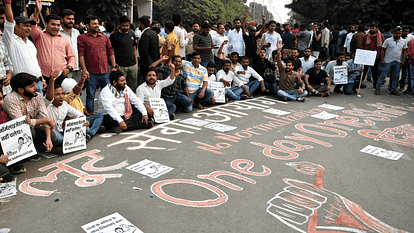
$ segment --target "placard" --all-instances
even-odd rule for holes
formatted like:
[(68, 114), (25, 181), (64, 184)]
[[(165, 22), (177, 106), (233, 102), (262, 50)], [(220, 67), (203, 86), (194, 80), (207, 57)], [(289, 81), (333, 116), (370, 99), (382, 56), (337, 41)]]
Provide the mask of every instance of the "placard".
[(216, 103), (224, 103), (226, 102), (225, 95), (225, 91), (224, 84), (221, 82), (211, 82), (209, 81), (210, 86), (214, 93), (214, 98), (216, 99)]
[(164, 99), (160, 98), (149, 98), (150, 103), (150, 107), (153, 109), (154, 113), (154, 119), (156, 123), (162, 123), (169, 122), (170, 120), (167, 107), (165, 102)]
[(357, 49), (354, 61), (355, 64), (359, 64), (371, 66), (374, 66), (377, 55), (377, 51), (373, 51), (360, 49)]
[(269, 113), (277, 115), (287, 115), (291, 113), (291, 112), (280, 110), (271, 108), (269, 109), (263, 110), (263, 112)]
[(227, 125), (218, 123), (213, 123), (206, 125), (203, 127), (215, 130), (221, 132), (226, 132), (236, 129), (237, 127)]
[(385, 158), (396, 161), (397, 160), (401, 158), (404, 154), (404, 153), (397, 152), (388, 150), (381, 148), (369, 145), (368, 145), (359, 152), (362, 152), (367, 153), (373, 155)]
[(344, 107), (332, 105), (330, 104), (323, 104), (318, 106), (318, 107), (324, 108), (332, 110), (340, 110), (345, 109)]
[(6, 167), (29, 157), (37, 154), (33, 141), (29, 125), (25, 123), (26, 116), (22, 116), (22, 117), (12, 120), (0, 125), (0, 138), (2, 149), (5, 155), (8, 155), (9, 161), (6, 165)]
[(312, 117), (320, 119), (326, 120), (338, 117), (338, 115), (332, 114), (325, 111), (319, 113), (318, 114), (312, 115), (310, 116)]
[(346, 66), (335, 66), (334, 69), (334, 79), (335, 85), (340, 84), (347, 84), (348, 82), (348, 71)]
[(81, 117), (75, 119), (69, 120), (68, 119), (65, 123), (64, 133), (64, 137), (62, 149), (64, 154), (69, 153), (87, 148), (86, 143), (86, 126), (84, 126), (84, 125), (86, 121), (86, 117)]
[(15, 196), (17, 194), (16, 185), (16, 179), (13, 179), (15, 180), (10, 182), (4, 183), (0, 183), (0, 199), (7, 198), (13, 196)]
[(179, 122), (182, 123), (183, 123), (195, 126), (203, 126), (211, 123), (211, 122), (198, 119), (194, 118), (189, 118), (185, 119)]
[(156, 178), (173, 170), (173, 168), (157, 163), (147, 159), (146, 159), (134, 164), (127, 167), (125, 168), (127, 169), (138, 173), (152, 178)]
[(85, 232), (90, 233), (115, 233), (119, 232), (128, 233), (144, 233), (118, 213), (117, 212), (115, 213), (97, 220), (90, 223), (86, 224), (81, 227)]

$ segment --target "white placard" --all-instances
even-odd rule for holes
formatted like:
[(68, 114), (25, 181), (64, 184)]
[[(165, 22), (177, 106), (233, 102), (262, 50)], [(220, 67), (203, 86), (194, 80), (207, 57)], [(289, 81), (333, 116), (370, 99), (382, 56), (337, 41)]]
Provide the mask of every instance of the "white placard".
[(7, 183), (0, 183), (0, 199), (5, 198), (12, 197), (10, 196), (15, 196), (17, 194), (16, 185), (16, 178), (15, 180)]
[(338, 117), (338, 115), (332, 114), (324, 111), (317, 114), (313, 115), (310, 116), (312, 117), (321, 119), (326, 120)]
[(341, 110), (345, 108), (343, 107), (338, 106), (327, 104), (324, 104), (320, 105), (317, 107), (324, 108), (332, 110)]
[(236, 129), (237, 127), (227, 125), (218, 123), (213, 123), (206, 125), (203, 127), (215, 130), (221, 132), (226, 132)]
[(367, 153), (373, 155), (385, 158), (396, 161), (397, 160), (401, 158), (404, 154), (404, 153), (397, 152), (388, 150), (381, 148), (369, 145), (367, 146), (361, 150), (359, 151), (362, 152)]
[(156, 178), (173, 170), (173, 168), (157, 163), (147, 159), (144, 160), (134, 164), (127, 167), (125, 168), (127, 169), (152, 178)]
[(0, 125), (0, 136), (1, 146), (4, 154), (8, 156), (9, 162), (5, 165), (8, 166), (27, 158), (33, 155), (37, 154), (33, 141), (29, 125), (25, 123), (26, 116), (22, 116), (22, 117), (12, 120)]
[(165, 102), (164, 99), (160, 98), (149, 98), (151, 108), (153, 109), (154, 113), (154, 119), (156, 123), (162, 123), (169, 122), (170, 120), (167, 107)]
[(90, 223), (86, 224), (81, 227), (86, 233), (116, 233), (120, 232), (127, 233), (144, 233), (118, 213), (115, 213), (97, 220)]
[(216, 99), (216, 103), (225, 103), (225, 91), (224, 84), (221, 82), (211, 82), (209, 81), (210, 86), (214, 93), (214, 98)]
[(84, 126), (84, 125), (86, 121), (86, 117), (82, 117), (80, 118), (73, 119), (65, 122), (64, 134), (63, 147), (62, 145), (63, 152), (64, 154), (80, 150), (85, 149), (87, 148), (86, 143), (86, 126)]
[(334, 79), (335, 85), (340, 84), (347, 84), (348, 82), (348, 71), (346, 66), (335, 66), (334, 69)]
[(203, 126), (211, 123), (211, 122), (198, 119), (194, 118), (189, 118), (185, 119), (179, 122), (195, 126)]
[(277, 115), (287, 115), (291, 113), (291, 112), (279, 110), (277, 109), (270, 108), (270, 109), (263, 110), (263, 112), (269, 113)]
[(360, 49), (357, 49), (354, 61), (355, 64), (359, 64), (371, 66), (374, 66), (377, 54), (377, 51), (373, 51)]

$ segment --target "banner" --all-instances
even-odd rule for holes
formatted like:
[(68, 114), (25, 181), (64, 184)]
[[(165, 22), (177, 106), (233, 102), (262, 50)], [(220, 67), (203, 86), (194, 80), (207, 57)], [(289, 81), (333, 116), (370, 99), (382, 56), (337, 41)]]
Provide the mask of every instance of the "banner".
[(340, 84), (347, 84), (348, 82), (348, 71), (346, 66), (335, 66), (334, 69), (334, 79), (335, 85)]
[(86, 121), (86, 117), (82, 117), (80, 118), (74, 119), (66, 121), (65, 127), (64, 130), (64, 136), (63, 145), (62, 149), (64, 154), (69, 153), (87, 148), (86, 143), (86, 126), (84, 126), (84, 125)]
[(4, 154), (8, 156), (9, 161), (6, 165), (8, 166), (27, 158), (33, 155), (37, 154), (33, 141), (31, 133), (30, 126), (25, 123), (26, 115), (21, 117), (10, 121), (0, 125), (0, 138), (2, 149)]
[(164, 99), (160, 98), (149, 98), (150, 103), (150, 107), (153, 109), (154, 113), (154, 119), (156, 123), (162, 123), (169, 122), (170, 120), (167, 107), (165, 102)]

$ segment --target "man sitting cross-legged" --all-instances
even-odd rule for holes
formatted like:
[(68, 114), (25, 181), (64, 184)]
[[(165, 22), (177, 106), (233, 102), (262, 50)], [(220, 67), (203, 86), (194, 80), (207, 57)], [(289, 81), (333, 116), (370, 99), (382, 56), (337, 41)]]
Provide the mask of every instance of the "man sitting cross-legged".
[(327, 97), (330, 95), (328, 91), (331, 89), (331, 80), (330, 78), (325, 71), (321, 69), (322, 65), (322, 60), (317, 58), (314, 62), (314, 67), (307, 70), (307, 71), (304, 77), (304, 81), (306, 86), (306, 89), (309, 91), (310, 95), (315, 96)]
[[(243, 100), (250, 96), (251, 94), (247, 88), (245, 86), (230, 69), (231, 69), (231, 62), (230, 60), (226, 60), (224, 61), (223, 62), (222, 69), (217, 72), (217, 81), (219, 81), (223, 83), (225, 87), (225, 96), (231, 100), (238, 100), (242, 99)], [(246, 94), (242, 94), (244, 90)]]
[(103, 125), (107, 128), (111, 128), (116, 134), (126, 130), (133, 130), (143, 128), (151, 128), (154, 123), (149, 120), (147, 112), (142, 100), (138, 98), (134, 92), (126, 85), (126, 81), (123, 73), (119, 71), (113, 71), (110, 75), (110, 83), (103, 88), (100, 94), (98, 106), (99, 106), (98, 111), (104, 115)]

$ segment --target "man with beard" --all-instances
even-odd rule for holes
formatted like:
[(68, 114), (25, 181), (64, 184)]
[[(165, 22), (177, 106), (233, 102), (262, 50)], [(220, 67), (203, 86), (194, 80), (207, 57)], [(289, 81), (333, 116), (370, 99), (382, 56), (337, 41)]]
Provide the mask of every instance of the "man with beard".
[(86, 108), (89, 113), (94, 113), (94, 103), (95, 95), (98, 83), (102, 90), (109, 82), (108, 61), (107, 60), (108, 58), (112, 67), (111, 71), (115, 71), (119, 67), (115, 62), (115, 58), (111, 43), (108, 37), (103, 33), (99, 33), (99, 22), (96, 16), (90, 15), (84, 21), (88, 29), (87, 33), (83, 34), (78, 37), (79, 63), (83, 73), (87, 74), (89, 80), (86, 84), (87, 91), (86, 102)]
[(141, 37), (138, 45), (139, 49), (140, 67), (142, 76), (147, 73), (147, 70), (151, 64), (160, 59), (159, 44), (159, 40), (158, 35), (154, 31), (150, 29), (150, 21), (149, 17), (143, 16), (139, 18), (139, 28), (142, 32)]
[(164, 57), (153, 63), (150, 67), (156, 67), (156, 71), (162, 73), (162, 79), (166, 79), (170, 76), (171, 72), (175, 73), (174, 83), (162, 89), (161, 96), (165, 101), (169, 112), (175, 112), (177, 107), (175, 106), (178, 105), (181, 107), (183, 112), (190, 112), (192, 109), (193, 101), (190, 97), (186, 82), (187, 81), (187, 77), (181, 68), (182, 64), (182, 58), (179, 56), (175, 56), (171, 58), (173, 64), (175, 68), (172, 71), (167, 65), (158, 67), (157, 66), (168, 58), (164, 56)]
[(234, 29), (230, 31), (227, 35), (228, 39), (229, 39), (230, 53), (236, 52), (240, 55), (238, 56), (244, 56), (245, 54), (245, 45), (243, 40), (243, 36), (241, 28), (241, 20), (238, 18), (237, 18), (233, 20), (234, 28)]
[[(249, 98), (253, 98), (253, 94), (255, 90), (259, 88), (260, 85), (261, 89), (261, 93), (266, 91), (266, 89), (263, 78), (252, 68), (249, 65), (249, 59), (246, 57), (242, 57), (241, 60), (241, 65), (235, 67), (234, 72), (242, 83), (245, 85), (250, 94)], [(250, 81), (251, 76), (252, 77), (257, 80)]]
[(113, 33), (110, 38), (111, 43), (114, 50), (115, 60), (119, 66), (119, 70), (124, 73), (124, 75), (126, 78), (127, 84), (134, 92), (138, 85), (138, 62), (137, 51), (136, 49), (137, 45), (135, 35), (130, 29), (130, 19), (126, 16), (121, 16), (119, 19), (119, 24), (118, 26), (119, 30)]
[(209, 32), (210, 32), (211, 27), (209, 23), (205, 22), (201, 23), (201, 28), (200, 32), (195, 35), (194, 34), (193, 43), (193, 49), (199, 53), (201, 57), (201, 65), (205, 67), (206, 67), (209, 62), (214, 62), (214, 60), (212, 52), (213, 47), (212, 38)]
[[(26, 115), (26, 123), (30, 125), (35, 146), (41, 147), (44, 142), (46, 152), (50, 152), (53, 147), (51, 132), (55, 127), (55, 122), (48, 116), (45, 104), (42, 96), (37, 93), (36, 77), (26, 73), (19, 73), (14, 76), (11, 81), (11, 86), (13, 91), (4, 98), (4, 110), (10, 120), (16, 119)], [(37, 160), (41, 158), (38, 156)]]
[(263, 77), (266, 89), (269, 89), (270, 94), (276, 95), (277, 93), (278, 80), (276, 80), (276, 78), (275, 74), (269, 74), (265, 76), (265, 72), (268, 68), (269, 69), (273, 71), (276, 71), (276, 66), (266, 58), (266, 51), (263, 47), (262, 49), (263, 43), (261, 43), (257, 50), (253, 60), (252, 68), (262, 77)]
[[(336, 55), (336, 60), (332, 61), (329, 62), (325, 69), (325, 70), (330, 77), (330, 78), (334, 79), (334, 67), (341, 66), (347, 67), (348, 71), (350, 70), (350, 66), (345, 62), (345, 53), (343, 52), (337, 52)], [(334, 90), (335, 93), (341, 93), (342, 95), (343, 91), (340, 89), (345, 85), (341, 84), (336, 84)]]
[[(154, 114), (154, 110), (150, 107), (150, 103), (149, 98), (161, 98), (161, 93), (162, 89), (174, 83), (175, 76), (175, 72), (170, 72), (170, 77), (160, 81), (157, 80), (157, 74), (155, 68), (150, 68), (147, 73), (145, 77), (145, 82), (138, 87), (136, 91), (138, 98), (144, 101), (144, 105), (148, 114), (151, 118)], [(173, 109), (169, 109), (169, 115), (171, 120), (175, 119), (174, 111), (170, 111)], [(174, 64), (170, 63), (168, 68), (171, 70), (175, 70)], [(163, 56), (162, 60), (166, 61), (169, 59), (168, 56)]]
[(331, 81), (329, 77), (325, 71), (321, 70), (322, 64), (322, 60), (317, 58), (314, 62), (314, 67), (309, 69), (306, 73), (304, 77), (304, 81), (306, 86), (307, 91), (308, 91), (314, 96), (328, 97), (330, 95), (328, 91), (331, 89)]
[(222, 67), (223, 60), (227, 59), (228, 53), (229, 55), (228, 44), (228, 38), (224, 33), (225, 29), (223, 24), (219, 23), (221, 24), (218, 24), (218, 30), (217, 34), (213, 39), (213, 43), (216, 47), (214, 60), (217, 66), (216, 70), (220, 70)]
[(99, 97), (98, 112), (104, 115), (103, 125), (107, 128), (111, 129), (116, 133), (120, 133), (127, 130), (133, 130), (143, 128), (151, 128), (154, 123), (148, 118), (148, 114), (142, 100), (138, 98), (134, 92), (126, 84), (126, 80), (123, 73), (120, 71), (114, 71), (110, 73), (110, 82), (102, 90)]
[[(38, 52), (37, 57), (40, 62), (39, 64), (42, 72), (43, 77), (48, 84), (52, 71), (58, 71), (62, 72), (56, 81), (59, 84), (68, 76), (70, 72), (74, 70), (76, 62), (76, 58), (69, 40), (65, 37), (59, 34), (61, 19), (58, 15), (50, 14), (45, 17), (46, 26), (46, 30), (42, 31), (37, 25), (32, 25), (32, 31), (31, 36), (33, 39)], [(36, 0), (36, 7), (32, 17), (36, 21), (38, 21), (39, 15), (42, 9), (41, 0)]]
[[(275, 21), (271, 19), (268, 23), (268, 32), (264, 33), (262, 37), (261, 42), (266, 50), (266, 55), (267, 59), (272, 57), (272, 52), (277, 49), (279, 45), (282, 45), (282, 39), (279, 33), (275, 31), (276, 27), (277, 26)], [(262, 16), (263, 20), (267, 18), (264, 16)], [(265, 26), (264, 24), (263, 27)]]
[(69, 73), (68, 78), (72, 78), (78, 81), (81, 79), (81, 71), (79, 65), (78, 49), (77, 42), (77, 38), (78, 38), (80, 34), (78, 30), (74, 29), (73, 28), (75, 21), (75, 12), (69, 9), (64, 9), (66, 10), (63, 10), (60, 16), (61, 20), (61, 27), (59, 33), (64, 36), (68, 39), (71, 45), (73, 51), (75, 55), (76, 61), (75, 66), (71, 72)]
[[(43, 94), (42, 90), (46, 83), (43, 79), (42, 74), (37, 58), (37, 50), (33, 43), (28, 39), (31, 33), (31, 26), (37, 23), (33, 20), (31, 20), (24, 16), (19, 16), (15, 18), (14, 17), (11, 5), (11, 1), (4, 2), (5, 6), (5, 10), (6, 20), (4, 24), (4, 31), (2, 39), (8, 50), (10, 58), (13, 64), (13, 70), (14, 74), (23, 73), (27, 73), (37, 78), (36, 82), (37, 90), (39, 93)], [(10, 79), (7, 79), (3, 82), (10, 82)]]
[[(378, 29), (378, 25), (375, 23), (371, 23), (369, 33), (364, 36), (363, 44), (365, 50), (376, 51), (377, 51), (377, 53), (374, 65), (375, 66), (364, 66), (364, 76), (368, 73), (368, 69), (371, 67), (372, 77), (373, 86), (375, 89), (377, 84), (378, 78), (378, 67), (380, 60), (380, 55), (381, 47), (384, 41), (384, 37)], [(363, 76), (363, 81), (365, 78), (365, 76), (364, 78)]]
[(397, 87), (399, 76), (400, 71), (400, 67), (405, 65), (405, 59), (401, 59), (406, 57), (407, 48), (407, 44), (405, 40), (401, 38), (402, 32), (402, 27), (396, 27), (393, 31), (394, 36), (386, 40), (382, 46), (381, 59), (381, 64), (380, 68), (381, 70), (381, 74), (377, 83), (375, 93), (373, 94), (380, 95), (380, 89), (385, 78), (391, 71), (390, 80), (391, 85), (389, 89), (389, 93), (395, 95), (399, 96), (400, 95), (396, 89)]
[[(225, 96), (231, 100), (238, 100), (242, 99), (242, 100), (246, 99), (251, 95), (249, 91), (245, 86), (230, 69), (231, 67), (231, 61), (226, 59), (223, 63), (223, 69), (219, 70), (217, 73), (217, 80), (223, 83), (225, 88)], [(244, 92), (247, 94), (242, 94)]]
[[(305, 85), (302, 80), (300, 76), (297, 72), (293, 71), (293, 65), (292, 61), (286, 61), (286, 67), (283, 66), (281, 57), (281, 53), (282, 45), (279, 45), (277, 52), (277, 63), (280, 74), (279, 89), (276, 94), (284, 101), (290, 100), (291, 101), (295, 101), (304, 102), (305, 100), (304, 96), (306, 96), (307, 92), (305, 89)], [(299, 85), (299, 89), (295, 89), (295, 85)]]
[(187, 55), (186, 60), (191, 61), (191, 59), (190, 57), (193, 52), (195, 52), (193, 48), (193, 39), (194, 35), (198, 33), (200, 29), (200, 23), (196, 21), (192, 23), (192, 32), (188, 33), (187, 36), (188, 41), (187, 45), (186, 50)]
[(303, 74), (302, 77), (304, 77), (304, 76), (309, 69), (314, 67), (314, 62), (316, 59), (315, 57), (311, 56), (311, 48), (306, 48), (304, 51), (304, 57), (299, 58), (300, 62), (301, 60), (302, 74)]
[(294, 48), (292, 49), (291, 50), (291, 55), (283, 60), (285, 63), (289, 60), (293, 62), (293, 71), (298, 72), (301, 78), (303, 76), (302, 71), (302, 67), (300, 59), (298, 58), (299, 54), (299, 50), (298, 48)]

